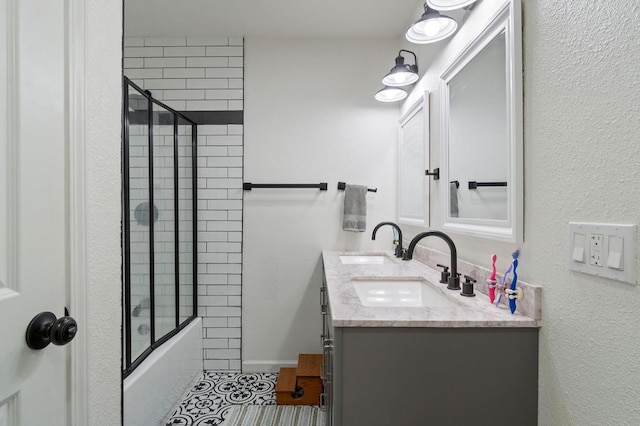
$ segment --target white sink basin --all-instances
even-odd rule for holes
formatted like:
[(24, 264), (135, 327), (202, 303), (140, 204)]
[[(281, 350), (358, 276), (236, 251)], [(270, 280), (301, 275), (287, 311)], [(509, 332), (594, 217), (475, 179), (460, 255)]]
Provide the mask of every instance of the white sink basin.
[(374, 265), (383, 264), (387, 261), (386, 256), (382, 255), (344, 255), (339, 257), (342, 264), (353, 264)]
[(459, 306), (455, 300), (446, 296), (436, 289), (426, 281), (419, 279), (397, 279), (352, 279), (352, 282), (363, 306), (372, 307), (455, 307)]

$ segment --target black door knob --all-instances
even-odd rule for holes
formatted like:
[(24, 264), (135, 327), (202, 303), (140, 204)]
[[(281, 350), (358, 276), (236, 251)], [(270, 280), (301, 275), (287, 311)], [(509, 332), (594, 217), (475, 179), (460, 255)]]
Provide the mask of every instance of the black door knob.
[(43, 349), (51, 343), (55, 345), (64, 345), (70, 342), (75, 336), (77, 332), (77, 323), (71, 316), (64, 316), (60, 318), (56, 318), (55, 314), (48, 312), (42, 312), (34, 317), (28, 325), (26, 333), (26, 342), (29, 347), (36, 350)]

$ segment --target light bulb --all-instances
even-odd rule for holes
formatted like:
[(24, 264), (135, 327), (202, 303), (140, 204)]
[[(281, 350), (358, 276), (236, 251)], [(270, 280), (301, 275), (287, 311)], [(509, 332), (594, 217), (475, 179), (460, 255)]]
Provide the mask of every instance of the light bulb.
[(413, 74), (411, 73), (405, 72), (401, 72), (399, 73), (395, 73), (390, 75), (389, 78), (393, 81), (388, 82), (390, 86), (391, 85), (395, 86), (400, 85), (404, 85), (406, 84), (412, 80)]
[(432, 37), (436, 35), (440, 32), (441, 28), (441, 23), (440, 25), (439, 19), (435, 18), (436, 19), (430, 19), (426, 21), (425, 22), (423, 26), (423, 31), (426, 36)]
[(428, 12), (417, 22), (408, 29), (405, 35), (408, 41), (419, 44), (433, 43), (447, 38), (453, 34), (457, 28), (457, 24), (455, 20), (447, 16), (437, 14), (439, 13)]
[(462, 8), (471, 4), (478, 0), (427, 0), (428, 7), (441, 11), (449, 11)]
[(385, 87), (376, 93), (375, 99), (382, 102), (394, 102), (399, 101), (407, 97), (407, 92), (402, 89), (393, 87)]
[(390, 85), (397, 85), (398, 83), (402, 83), (402, 78), (399, 78), (399, 76), (397, 72), (396, 74), (392, 74), (388, 76), (386, 81), (384, 80), (383, 79), (383, 83), (387, 83)]

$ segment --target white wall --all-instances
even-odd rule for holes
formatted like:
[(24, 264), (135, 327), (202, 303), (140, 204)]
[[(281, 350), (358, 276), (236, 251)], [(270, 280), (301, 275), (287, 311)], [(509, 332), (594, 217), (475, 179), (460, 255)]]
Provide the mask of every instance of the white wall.
[(640, 96), (639, 50), (640, 12), (635, 1), (596, 2), (576, 8), (575, 3), (550, 1), (524, 3), (525, 125), (525, 248), (522, 265), (531, 264), (525, 271), (532, 281), (545, 285), (545, 326), (541, 333), (540, 424), (605, 425), (636, 424), (640, 416), (640, 369), (636, 367), (640, 352), (640, 333), (637, 322), (640, 311), (640, 288), (569, 271), (567, 266), (568, 242), (567, 221), (577, 221), (636, 223), (640, 222), (640, 186), (637, 181), (639, 168)]
[[(270, 40), (248, 38), (245, 47), (245, 182), (262, 183), (328, 183), (329, 191), (256, 189), (244, 193), (243, 289), (243, 370), (248, 371), (266, 371), (296, 360), (298, 353), (319, 353), (321, 326), (319, 308), (319, 290), (321, 283), (321, 249), (391, 249), (391, 228), (381, 230), (376, 241), (371, 241), (371, 229), (382, 220), (394, 220), (396, 216), (396, 125), (399, 116), (397, 106), (378, 103), (372, 98), (381, 85), (380, 79), (391, 68), (398, 49), (397, 40)], [(343, 232), (341, 226), (344, 192), (337, 190), (337, 181), (377, 188), (378, 193), (368, 193), (367, 231), (363, 233)]]
[(85, 78), (83, 82), (85, 109), (82, 114), (84, 118), (85, 176), (85, 192), (86, 221), (83, 228), (86, 233), (86, 309), (88, 321), (79, 327), (86, 327), (87, 344), (86, 367), (88, 372), (87, 389), (76, 389), (85, 405), (77, 410), (88, 412), (88, 426), (109, 426), (121, 424), (121, 258), (120, 239), (121, 205), (121, 109), (122, 3), (100, 0), (84, 1), (84, 63), (74, 64), (80, 69), (84, 68)]
[[(637, 361), (640, 356), (640, 332), (637, 323), (640, 310), (640, 288), (570, 271), (568, 267), (568, 221), (639, 223), (640, 187), (637, 182), (639, 170), (640, 84), (638, 37), (640, 12), (634, 0), (582, 3), (563, 1), (523, 1), (525, 186), (525, 236), (521, 251), (519, 272), (523, 280), (543, 286), (543, 325), (540, 331), (540, 365), (539, 424), (576, 426), (593, 425), (633, 425), (640, 419), (640, 372)], [(460, 258), (489, 268), (491, 253), (497, 253), (499, 259), (508, 258), (515, 245), (452, 234)], [(431, 115), (431, 168), (439, 166), (439, 119), (436, 75), (428, 73), (419, 86), (433, 91)], [(437, 229), (440, 222), (438, 184), (431, 183), (431, 225)], [(420, 230), (407, 228), (407, 239)], [(482, 2), (478, 9), (490, 4)]]

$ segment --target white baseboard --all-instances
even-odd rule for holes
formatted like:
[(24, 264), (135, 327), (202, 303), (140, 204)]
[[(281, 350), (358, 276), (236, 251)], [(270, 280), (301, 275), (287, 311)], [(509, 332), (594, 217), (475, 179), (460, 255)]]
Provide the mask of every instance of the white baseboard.
[(281, 367), (297, 367), (297, 360), (256, 360), (252, 361), (242, 361), (242, 373), (277, 373)]

